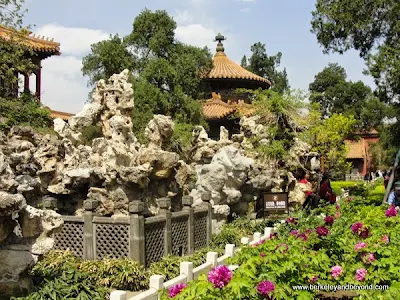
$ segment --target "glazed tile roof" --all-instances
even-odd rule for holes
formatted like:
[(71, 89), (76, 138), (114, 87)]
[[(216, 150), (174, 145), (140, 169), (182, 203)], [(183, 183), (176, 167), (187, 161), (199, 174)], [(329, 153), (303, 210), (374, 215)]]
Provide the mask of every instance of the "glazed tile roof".
[(212, 92), (213, 98), (206, 101), (203, 105), (203, 114), (206, 120), (215, 120), (222, 119), (226, 117), (235, 113), (244, 116), (249, 116), (256, 110), (249, 104), (244, 103), (244, 101), (240, 101), (237, 103), (230, 103), (230, 101), (227, 103), (221, 100), (221, 96)]
[(24, 32), (20, 31), (20, 32), (0, 25), (0, 39), (9, 40), (13, 38), (18, 38), (18, 34), (20, 35), (21, 41), (24, 45), (33, 51), (43, 53), (54, 55), (60, 55), (60, 44), (48, 38), (37, 36), (28, 31)]
[(364, 159), (366, 155), (366, 151), (362, 140), (358, 140), (360, 141), (346, 141), (346, 145), (347, 145), (349, 150), (348, 151), (346, 158), (349, 159)]
[(211, 79), (239, 79), (257, 81), (262, 82), (270, 86), (272, 82), (262, 77), (257, 75), (250, 72), (228, 58), (225, 52), (217, 52), (214, 57), (213, 62), (213, 68), (209, 73), (207, 77)]
[(50, 117), (54, 119), (56, 118), (60, 118), (64, 120), (67, 120), (75, 114), (73, 114), (59, 111), (51, 110), (49, 107), (45, 106), (47, 107), (42, 107), (42, 108), (47, 110), (50, 111)]

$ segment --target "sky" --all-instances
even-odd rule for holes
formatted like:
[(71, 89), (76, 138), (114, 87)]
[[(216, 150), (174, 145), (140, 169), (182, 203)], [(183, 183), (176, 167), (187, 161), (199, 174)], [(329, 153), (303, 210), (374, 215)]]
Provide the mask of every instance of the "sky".
[[(185, 43), (201, 47), (208, 46), (214, 54), (217, 43), (212, 41), (219, 32), (228, 38), (224, 43), (225, 51), (229, 58), (239, 64), (243, 55), (250, 56), (250, 46), (257, 42), (265, 43), (268, 55), (272, 55), (282, 51), (281, 67), (286, 67), (291, 88), (306, 90), (316, 74), (330, 63), (338, 63), (346, 69), (349, 79), (355, 81), (361, 80), (369, 86), (374, 87), (372, 79), (362, 74), (365, 64), (355, 51), (350, 51), (342, 55), (335, 54), (325, 55), (317, 42), (315, 35), (311, 33), (311, 14), (315, 5), (316, 0), (217, 0), (156, 0), (138, 1), (116, 0), (111, 1), (97, 0), (73, 0), (65, 1), (43, 0), (25, 0), (28, 11), (25, 18), (25, 24), (33, 24), (33, 33), (53, 39), (61, 44), (62, 55), (49, 58), (42, 62), (42, 103), (54, 110), (75, 113), (79, 112), (87, 100), (89, 90), (87, 86), (88, 78), (83, 76), (81, 70), (83, 57), (89, 53), (93, 43), (106, 39), (112, 34), (126, 35), (131, 32), (134, 18), (145, 8), (152, 10), (161, 9), (166, 11), (177, 21), (176, 38)], [(30, 82), (32, 90), (34, 82)]]

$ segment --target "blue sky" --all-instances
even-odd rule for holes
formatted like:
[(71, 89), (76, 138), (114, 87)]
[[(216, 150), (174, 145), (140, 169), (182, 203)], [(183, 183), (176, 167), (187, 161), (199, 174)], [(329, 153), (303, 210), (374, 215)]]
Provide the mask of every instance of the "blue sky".
[(35, 24), (33, 32), (53, 39), (61, 44), (62, 56), (46, 59), (43, 64), (42, 97), (44, 103), (53, 109), (75, 113), (83, 107), (89, 90), (86, 86), (87, 80), (80, 72), (81, 60), (90, 50), (90, 44), (107, 38), (111, 34), (127, 35), (131, 30), (134, 17), (146, 7), (151, 10), (164, 9), (175, 18), (178, 24), (176, 35), (178, 39), (189, 44), (200, 46), (209, 46), (214, 53), (216, 45), (212, 40), (219, 31), (229, 39), (224, 42), (226, 54), (233, 60), (239, 63), (244, 54), (249, 54), (251, 45), (259, 41), (266, 44), (268, 54), (273, 55), (279, 51), (283, 53), (281, 66), (286, 67), (291, 87), (298, 89), (307, 89), (314, 76), (330, 62), (337, 62), (345, 68), (349, 79), (356, 81), (361, 80), (373, 87), (372, 79), (361, 74), (366, 65), (356, 52), (351, 51), (343, 55), (324, 55), (314, 36), (310, 31), (311, 12), (315, 4), (314, 0), (281, 0), (277, 1), (265, 0), (162, 0), (134, 1), (118, 0), (110, 1), (78, 0), (61, 1), (39, 0), (27, 0), (28, 13), (25, 19), (26, 23)]

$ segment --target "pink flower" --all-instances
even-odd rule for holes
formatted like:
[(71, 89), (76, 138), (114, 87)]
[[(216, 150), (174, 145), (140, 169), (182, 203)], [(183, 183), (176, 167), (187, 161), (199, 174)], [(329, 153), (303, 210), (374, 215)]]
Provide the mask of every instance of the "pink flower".
[(334, 217), (332, 216), (326, 216), (324, 219), (325, 223), (328, 224), (333, 224), (334, 222)]
[(275, 290), (275, 287), (273, 282), (269, 281), (261, 281), (257, 286), (257, 290), (262, 296), (270, 298), (269, 295), (271, 293)]
[(183, 290), (187, 285), (183, 283), (179, 283), (174, 286), (168, 289), (168, 294), (169, 298), (173, 298)]
[(389, 242), (389, 237), (387, 235), (383, 235), (381, 239), (382, 242), (386, 244), (390, 243)]
[(360, 268), (356, 270), (355, 279), (359, 281), (364, 281), (367, 274), (367, 270), (363, 268)]
[(340, 214), (341, 216), (340, 211), (338, 211), (335, 213), (335, 217), (336, 219), (340, 218)]
[(260, 254), (261, 257), (265, 257), (267, 255), (263, 252), (261, 253)]
[(355, 235), (357, 233), (361, 230), (359, 229), (362, 229), (364, 225), (360, 222), (357, 222), (351, 225), (351, 229)]
[(361, 255), (363, 261), (365, 264), (369, 264), (374, 261), (375, 261), (375, 258), (373, 253), (369, 253), (369, 254), (364, 253), (363, 255), (362, 253), (362, 257)]
[(349, 202), (354, 198), (351, 197), (347, 197), (346, 201)]
[(297, 238), (303, 239), (303, 241), (307, 241), (307, 239), (308, 239), (306, 234), (302, 233), (303, 234), (299, 234), (298, 233)]
[(331, 269), (331, 273), (332, 277), (336, 278), (340, 276), (343, 272), (343, 270), (341, 266), (337, 265), (335, 267), (334, 265)]
[(398, 213), (397, 212), (394, 205), (391, 206), (391, 207), (386, 210), (385, 215), (388, 217), (392, 217), (397, 216)]
[(316, 231), (319, 236), (327, 236), (329, 232), (329, 231), (326, 227), (322, 226), (320, 226), (316, 228)]
[(290, 235), (296, 235), (300, 232), (297, 230), (292, 230), (291, 232), (290, 230)]
[(318, 280), (318, 276), (314, 276), (310, 279), (310, 283), (314, 283)]
[(359, 242), (355, 245), (354, 250), (357, 251), (366, 247), (367, 245), (367, 244), (363, 242)]
[(254, 244), (253, 243), (253, 247), (256, 247), (263, 244), (265, 241), (266, 240), (261, 240), (259, 241)]
[(269, 237), (271, 239), (275, 238), (276, 237), (277, 239), (278, 235), (277, 233), (271, 233)]
[(340, 209), (340, 205), (338, 204), (337, 203), (335, 207), (337, 211), (338, 210)]
[(214, 288), (222, 288), (226, 286), (230, 281), (232, 278), (232, 273), (227, 266), (223, 265), (215, 267), (214, 266), (208, 274), (208, 281), (214, 284)]
[(291, 224), (291, 223), (295, 223), (296, 221), (296, 219), (292, 217), (290, 217), (286, 219), (286, 223)]
[(367, 238), (369, 235), (369, 230), (366, 228), (364, 228), (359, 234), (360, 237), (363, 238)]
[(305, 230), (305, 234), (307, 235), (311, 233), (312, 231), (313, 230), (309, 228)]

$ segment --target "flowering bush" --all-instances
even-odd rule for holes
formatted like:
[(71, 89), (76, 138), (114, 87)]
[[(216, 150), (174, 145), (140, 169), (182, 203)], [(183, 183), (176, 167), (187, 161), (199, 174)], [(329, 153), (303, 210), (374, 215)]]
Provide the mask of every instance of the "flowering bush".
[(386, 206), (365, 205), (365, 199), (356, 196), (349, 203), (345, 197), (337, 206), (331, 205), (319, 209), (306, 216), (301, 213), (288, 219), (279, 226), (278, 232), (269, 239), (254, 247), (246, 246), (227, 263), (241, 266), (232, 273), (228, 273), (226, 267), (217, 272), (215, 268), (208, 274), (202, 275), (196, 280), (189, 283), (174, 299), (184, 300), (240, 299), (244, 300), (255, 299), (326, 299), (318, 290), (300, 290), (292, 287), (312, 284), (327, 285), (388, 285), (388, 290), (361, 290), (356, 292), (360, 299), (400, 299), (400, 283), (398, 275), (400, 271), (400, 261), (397, 256), (400, 246), (400, 216), (391, 213), (388, 217)]

